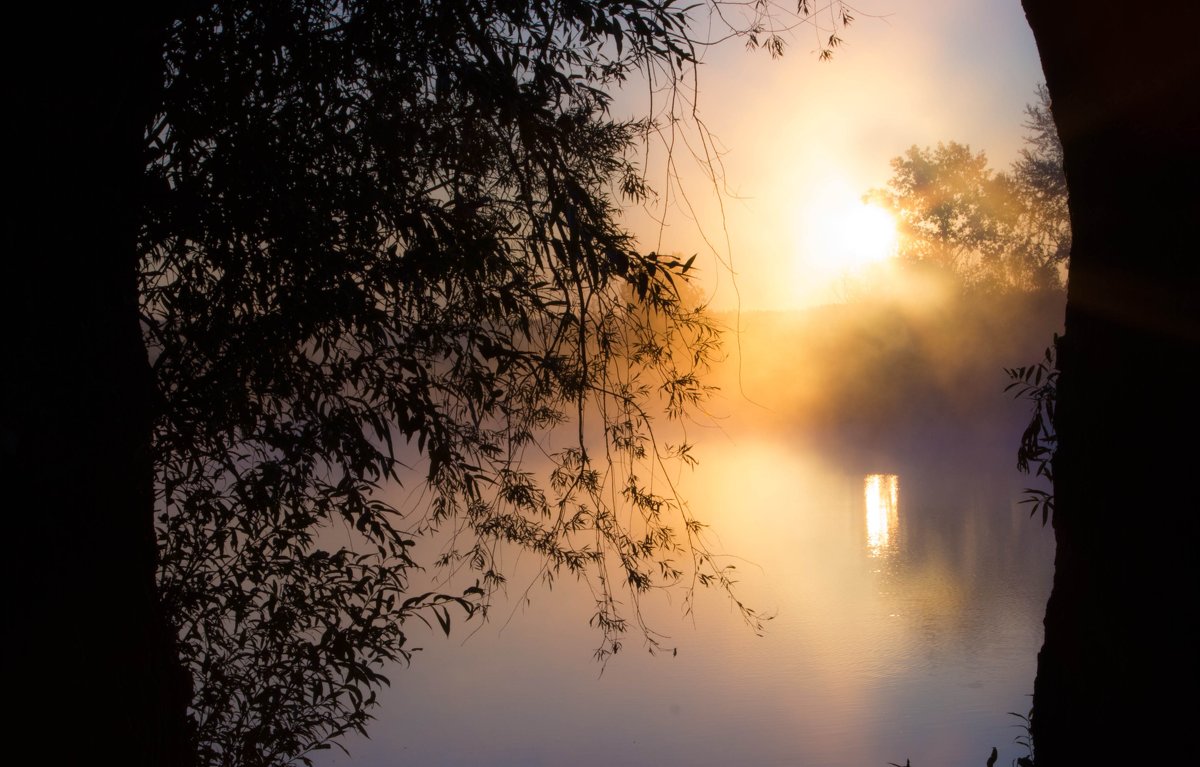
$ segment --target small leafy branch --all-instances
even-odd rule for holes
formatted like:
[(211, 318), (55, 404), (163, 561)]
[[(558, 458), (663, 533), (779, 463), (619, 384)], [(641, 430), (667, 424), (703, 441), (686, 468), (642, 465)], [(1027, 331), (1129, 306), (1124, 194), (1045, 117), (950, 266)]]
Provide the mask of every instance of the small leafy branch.
[(1032, 737), (1032, 723), (1033, 709), (1026, 714), (1021, 714), (1017, 712), (1009, 712), (1010, 715), (1019, 719), (1021, 723), (1013, 725), (1022, 729), (1025, 734), (1015, 737), (1014, 741), (1019, 745), (1025, 747), (1028, 752), (1026, 756), (1019, 757), (1015, 762), (1017, 767), (1034, 767), (1035, 746)]
[[(1059, 336), (1055, 333), (1053, 344), (1045, 349), (1042, 360), (1031, 366), (1004, 369), (1011, 381), (1005, 388), (1005, 392), (1012, 392), (1015, 398), (1028, 400), (1033, 404), (1031, 418), (1022, 435), (1017, 453), (1017, 467), (1022, 472), (1045, 478), (1048, 482), (1053, 483), (1053, 471), (1052, 464), (1057, 445), (1055, 422), (1058, 370), (1055, 361)], [(1054, 510), (1054, 492), (1033, 488), (1024, 488), (1026, 496), (1022, 503), (1031, 504), (1031, 517), (1040, 511), (1043, 525), (1047, 523)]]

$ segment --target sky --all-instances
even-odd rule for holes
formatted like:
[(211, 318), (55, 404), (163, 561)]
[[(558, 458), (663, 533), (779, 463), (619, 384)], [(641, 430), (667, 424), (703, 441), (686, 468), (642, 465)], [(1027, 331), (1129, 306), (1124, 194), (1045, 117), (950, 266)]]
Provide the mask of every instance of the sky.
[[(819, 61), (813, 31), (802, 27), (789, 37), (784, 57), (772, 60), (764, 50), (748, 51), (737, 41), (706, 50), (700, 70), (698, 113), (721, 148), (725, 192), (719, 200), (699, 166), (678, 151), (679, 189), (686, 193), (691, 210), (676, 196), (666, 209), (667, 227), (659, 227), (666, 185), (659, 151), (648, 164), (649, 183), (660, 192), (655, 210), (627, 210), (627, 223), (646, 251), (697, 253), (705, 289), (715, 310), (791, 309), (838, 301), (848, 273), (838, 249), (839, 233), (859, 226), (847, 213), (868, 189), (885, 185), (890, 175), (890, 160), (914, 145), (925, 147), (952, 140), (986, 152), (994, 168), (1005, 168), (1020, 150), (1024, 109), (1042, 78), (1036, 46), (1017, 0), (866, 0), (853, 6), (857, 20), (841, 34), (844, 43), (829, 61)], [(632, 88), (617, 99), (615, 111), (635, 109), (641, 93)]]

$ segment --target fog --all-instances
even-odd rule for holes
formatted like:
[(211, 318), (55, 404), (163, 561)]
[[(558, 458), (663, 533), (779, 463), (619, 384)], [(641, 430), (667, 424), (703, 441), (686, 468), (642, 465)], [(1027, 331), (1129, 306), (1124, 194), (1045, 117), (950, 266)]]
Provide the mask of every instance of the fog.
[[(455, 625), (449, 638), (413, 622), (412, 645), (423, 647), (410, 667), (394, 669), (369, 739), (349, 739), (350, 756), (326, 751), (318, 764), (561, 765), (822, 765), (982, 763), (995, 745), (1006, 764), (1025, 754), (1018, 714), (1027, 712), (1051, 571), (1053, 539), (1021, 502), (1028, 479), (1015, 470), (1015, 452), (1028, 407), (1005, 394), (1005, 368), (1038, 361), (1062, 315), (1062, 293), (963, 297), (947, 287), (908, 285), (902, 290), (864, 288), (845, 303), (789, 312), (720, 313), (727, 355), (708, 380), (722, 388), (706, 409), (685, 423), (656, 422), (656, 432), (666, 441), (687, 433), (699, 465), (676, 476), (678, 494), (709, 527), (710, 544), (739, 571), (736, 595), (769, 618), (760, 636), (742, 622), (720, 590), (653, 590), (640, 607), (663, 650), (651, 656), (632, 631), (624, 650), (602, 665), (591, 659), (600, 635), (589, 624), (596, 598), (588, 586), (563, 575), (548, 588), (535, 556), (508, 556), (508, 584), (496, 594), (487, 620)], [(544, 475), (550, 467), (533, 460), (525, 468)], [(414, 490), (408, 506), (420, 508), (421, 494)]]
[(1037, 362), (1060, 328), (1065, 295), (1057, 291), (966, 296), (931, 280), (902, 290), (871, 292), (848, 302), (789, 312), (729, 312), (717, 315), (725, 329), (726, 360), (711, 375), (722, 395), (711, 411), (740, 428), (751, 427), (857, 444), (861, 448), (880, 441), (893, 445), (973, 434), (1009, 437), (1025, 408), (1002, 393), (1009, 380), (1003, 369)]

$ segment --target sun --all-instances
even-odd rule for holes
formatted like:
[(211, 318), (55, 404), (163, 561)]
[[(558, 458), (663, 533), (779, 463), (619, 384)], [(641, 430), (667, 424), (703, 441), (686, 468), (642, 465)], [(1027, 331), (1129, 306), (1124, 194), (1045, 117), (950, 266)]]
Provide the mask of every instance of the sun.
[(877, 282), (889, 275), (900, 244), (897, 221), (891, 212), (877, 204), (863, 201), (861, 189), (867, 185), (856, 185), (835, 175), (815, 185), (798, 188), (793, 196), (791, 265), (796, 294), (808, 302), (843, 301), (849, 288), (861, 289), (866, 281)]
[(887, 211), (877, 205), (856, 201), (838, 206), (825, 222), (817, 240), (826, 252), (820, 256), (831, 265), (852, 273), (895, 256), (897, 245), (897, 228), (895, 218)]

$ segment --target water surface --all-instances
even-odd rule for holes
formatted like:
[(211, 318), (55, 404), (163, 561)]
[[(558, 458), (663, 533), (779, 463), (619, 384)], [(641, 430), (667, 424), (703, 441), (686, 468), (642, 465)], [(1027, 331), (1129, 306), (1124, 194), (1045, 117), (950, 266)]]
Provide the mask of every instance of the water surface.
[(918, 446), (829, 448), (783, 437), (713, 435), (698, 448), (701, 466), (682, 483), (696, 515), (712, 524), (720, 550), (740, 555), (741, 597), (774, 617), (760, 638), (743, 624), (721, 594), (701, 593), (690, 616), (682, 616), (680, 595), (648, 601), (646, 611), (670, 652), (651, 657), (634, 636), (602, 673), (590, 656), (600, 640), (587, 626), (593, 600), (585, 587), (561, 580), (551, 592), (535, 584), (533, 561), (518, 564), (507, 599), (495, 606), (490, 622), (470, 635), (460, 625), (450, 640), (415, 631), (415, 644), (425, 646), (409, 669), (395, 669), (368, 739), (349, 740), (352, 759), (334, 751), (321, 754), (317, 764), (490, 766), (563, 765), (576, 766), (882, 765), (911, 759), (914, 767), (982, 764), (996, 745), (1004, 765), (1027, 752), (1013, 741), (1022, 733), (1010, 711), (1027, 713), (1051, 572), (1053, 537), (1018, 504), (1025, 479), (1014, 472), (1007, 438), (987, 444), (948, 437)]

